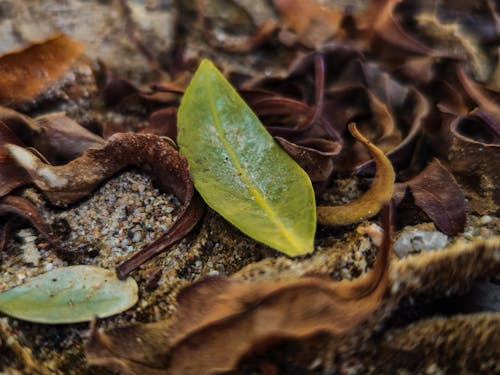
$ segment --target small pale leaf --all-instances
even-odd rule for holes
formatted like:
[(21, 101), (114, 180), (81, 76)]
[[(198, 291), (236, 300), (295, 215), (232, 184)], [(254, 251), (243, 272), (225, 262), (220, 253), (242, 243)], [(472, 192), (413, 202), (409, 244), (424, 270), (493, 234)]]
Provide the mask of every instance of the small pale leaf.
[(309, 177), (273, 139), (244, 101), (211, 62), (204, 60), (198, 69), (184, 95), (178, 114), (178, 141), (181, 152), (188, 159), (195, 186), (209, 206), (246, 234), (255, 239), (291, 256), (303, 255), (312, 251), (316, 222), (314, 192)]
[(0, 294), (0, 312), (19, 319), (33, 322), (51, 324), (61, 324), (91, 321), (95, 317), (104, 318), (125, 311), (136, 303), (138, 298), (138, 287), (134, 279), (130, 278), (124, 281), (119, 281), (113, 271), (93, 266), (79, 265), (61, 268), (41, 275), (23, 285), (17, 287)]

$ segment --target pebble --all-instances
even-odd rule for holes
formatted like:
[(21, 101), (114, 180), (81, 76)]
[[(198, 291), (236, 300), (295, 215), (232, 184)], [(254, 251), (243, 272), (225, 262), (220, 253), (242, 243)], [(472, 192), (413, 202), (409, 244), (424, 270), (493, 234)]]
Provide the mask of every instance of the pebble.
[(44, 271), (48, 272), (49, 271), (53, 270), (54, 269), (54, 265), (51, 263), (46, 263), (44, 266)]
[(444, 248), (447, 244), (448, 236), (438, 231), (426, 231), (413, 228), (402, 232), (397, 239), (394, 246), (394, 252), (401, 258), (409, 255), (409, 254), (418, 252)]
[(485, 215), (481, 217), (479, 221), (481, 225), (482, 224), (483, 225), (491, 223), (493, 220), (493, 218), (492, 217), (488, 215)]

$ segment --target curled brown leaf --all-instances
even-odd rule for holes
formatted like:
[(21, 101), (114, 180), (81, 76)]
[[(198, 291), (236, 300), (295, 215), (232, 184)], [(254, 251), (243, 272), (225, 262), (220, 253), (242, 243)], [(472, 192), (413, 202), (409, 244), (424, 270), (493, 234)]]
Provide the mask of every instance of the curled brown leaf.
[(176, 221), (170, 229), (163, 237), (149, 245), (127, 263), (120, 267), (120, 276), (124, 276), (172, 243), (177, 241), (190, 231), (198, 221), (203, 211), (203, 206), (196, 196), (193, 205), (194, 188), (189, 175), (187, 160), (181, 155), (172, 144), (155, 135), (144, 135), (128, 133), (119, 133), (112, 136), (101, 148), (90, 148), (81, 156), (62, 166), (53, 166), (46, 164), (25, 148), (11, 144), (6, 147), (15, 161), (27, 171), (31, 177), (31, 182), (39, 187), (51, 202), (61, 205), (66, 205), (87, 196), (104, 180), (112, 176), (127, 166), (150, 166), (160, 190), (173, 192), (183, 205)]
[(500, 135), (479, 116), (459, 116), (451, 123), (452, 143), (449, 154), (450, 169), (464, 190), (469, 201), (469, 205), (472, 210), (480, 214), (498, 213), (500, 205), (500, 173)]
[(14, 110), (4, 107), (0, 107), (0, 119), (26, 146), (31, 147), (37, 152), (42, 154), (44, 158), (52, 163), (57, 164), (64, 163), (82, 154), (87, 149), (91, 147), (99, 147), (105, 142), (102, 138), (91, 132), (68, 117), (62, 112), (52, 113), (33, 119)]
[[(261, 351), (280, 341), (310, 337), (316, 334), (326, 333), (335, 337), (342, 337), (355, 330), (374, 313), (387, 290), (388, 272), (391, 250), (390, 214), (387, 206), (383, 213), (384, 240), (374, 267), (368, 274), (354, 281), (334, 282), (327, 276), (310, 276), (288, 281), (267, 281), (254, 284), (238, 282), (224, 277), (211, 277), (194, 284), (181, 292), (178, 298), (179, 306), (174, 320), (107, 331), (94, 330), (87, 346), (87, 357), (92, 364), (108, 366), (131, 374), (208, 374), (216, 372), (234, 370), (241, 359), (257, 350)], [(145, 344), (138, 347), (134, 344), (139, 338)]]
[(327, 180), (330, 176), (333, 170), (333, 161), (332, 156), (337, 155), (340, 151), (341, 147), (339, 143), (331, 143), (321, 139), (309, 139), (307, 143), (310, 144), (312, 143), (317, 147), (313, 148), (297, 144), (290, 142), (283, 138), (279, 137), (275, 137), (275, 139), (280, 145), (301, 167), (309, 176), (312, 182), (318, 182)]
[(362, 196), (351, 202), (340, 206), (321, 206), (317, 207), (318, 221), (320, 224), (333, 226), (336, 225), (346, 225), (361, 221), (374, 216), (379, 212), (381, 208), (391, 200), (394, 190), (395, 174), (392, 166), (390, 162), (381, 150), (374, 145), (358, 131), (354, 124), (350, 124), (349, 129), (354, 137), (365, 145), (368, 149), (376, 163), (376, 171), (375, 176), (370, 187)]
[(78, 42), (64, 35), (58, 35), (44, 41), (33, 44), (19, 51), (13, 52), (0, 56), (0, 75), (2, 82), (0, 89), (0, 103), (5, 104), (13, 105), (33, 99), (57, 81), (71, 66), (75, 61), (83, 52), (83, 46)]

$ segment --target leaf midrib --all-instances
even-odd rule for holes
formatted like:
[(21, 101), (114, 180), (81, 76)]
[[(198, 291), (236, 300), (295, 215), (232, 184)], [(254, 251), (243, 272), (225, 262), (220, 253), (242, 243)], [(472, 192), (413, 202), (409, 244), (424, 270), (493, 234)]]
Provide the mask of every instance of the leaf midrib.
[(239, 175), (245, 184), (250, 193), (254, 197), (256, 202), (268, 216), (292, 247), (296, 248), (299, 242), (296, 236), (289, 230), (285, 226), (277, 217), (270, 205), (264, 197), (260, 189), (253, 184), (245, 170), (239, 161), (235, 151), (225, 137), (224, 131), (218, 117), (212, 92), (208, 93), (211, 114), (214, 120), (214, 124), (217, 134), (228, 154)]

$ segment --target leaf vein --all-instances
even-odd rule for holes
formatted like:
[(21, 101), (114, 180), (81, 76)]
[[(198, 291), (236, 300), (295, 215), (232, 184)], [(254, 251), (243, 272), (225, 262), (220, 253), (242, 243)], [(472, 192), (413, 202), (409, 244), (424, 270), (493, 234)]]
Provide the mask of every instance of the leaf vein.
[(298, 242), (296, 236), (277, 218), (276, 213), (272, 210), (271, 206), (267, 201), (259, 188), (252, 183), (246, 171), (242, 166), (238, 158), (236, 153), (225, 135), (217, 114), (218, 112), (215, 106), (214, 99), (210, 92), (209, 97), (210, 109), (216, 131), (219, 138), (227, 152), (230, 158), (232, 163), (249, 191), (254, 198), (256, 202), (268, 216), (291, 245), (295, 247)]

